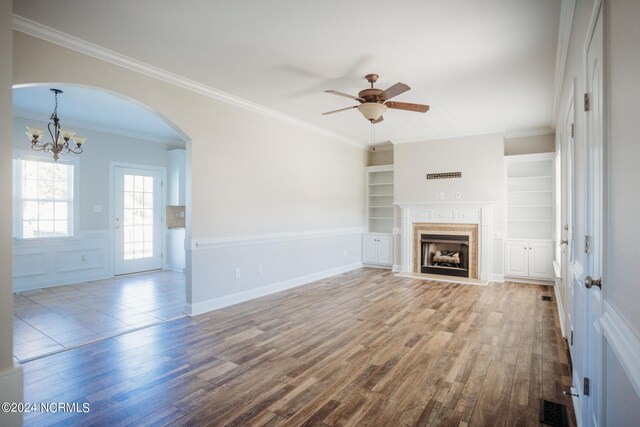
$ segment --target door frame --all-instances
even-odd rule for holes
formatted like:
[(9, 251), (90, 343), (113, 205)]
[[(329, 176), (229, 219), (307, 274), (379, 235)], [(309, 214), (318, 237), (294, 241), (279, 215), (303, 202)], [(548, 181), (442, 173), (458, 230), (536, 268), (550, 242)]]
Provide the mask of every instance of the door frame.
[(161, 254), (161, 269), (166, 271), (167, 267), (165, 254), (166, 252), (166, 246), (167, 234), (164, 226), (165, 222), (166, 198), (166, 188), (164, 184), (166, 181), (166, 167), (161, 166), (112, 161), (111, 161), (109, 163), (109, 225), (109, 266), (112, 277), (115, 277), (115, 259), (114, 255), (115, 247), (115, 229), (114, 225), (115, 219), (115, 205), (114, 201), (115, 193), (115, 168), (119, 167), (124, 168), (130, 168), (148, 170), (159, 172), (161, 176), (160, 197), (160, 214), (161, 220), (160, 224)]
[[(564, 171), (564, 179), (561, 190), (565, 195), (564, 206), (561, 210), (561, 221), (565, 223), (561, 227), (561, 241), (563, 236), (568, 242), (563, 248), (560, 244), (561, 258), (561, 268), (563, 288), (563, 301), (564, 317), (561, 321), (568, 336), (573, 330), (573, 321), (571, 317), (574, 293), (573, 281), (574, 270), (573, 265), (577, 248), (575, 246), (575, 232), (574, 227), (576, 210), (575, 205), (575, 180), (573, 176), (575, 169), (575, 138), (576, 126), (575, 103), (575, 77), (571, 83), (567, 114), (564, 121), (564, 141), (561, 141), (561, 167)], [(566, 126), (570, 121), (573, 125), (573, 137), (570, 128)], [(564, 231), (564, 225), (568, 227)]]

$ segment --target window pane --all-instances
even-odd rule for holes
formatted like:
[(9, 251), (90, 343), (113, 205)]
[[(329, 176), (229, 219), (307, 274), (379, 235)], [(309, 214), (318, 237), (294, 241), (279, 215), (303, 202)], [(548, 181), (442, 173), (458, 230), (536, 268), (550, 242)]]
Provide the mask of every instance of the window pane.
[(31, 201), (27, 202), (23, 202), (23, 220), (30, 221), (37, 220), (38, 216), (38, 202), (34, 201)]
[(58, 200), (67, 200), (68, 190), (66, 183), (59, 182), (55, 182), (54, 184), (53, 195), (54, 193), (54, 198)]
[(142, 208), (144, 205), (144, 193), (134, 193), (134, 207), (137, 208)]
[(40, 162), (32, 161), (23, 160), (22, 163), (23, 177), (29, 179), (36, 179), (38, 175), (38, 163)]
[(23, 198), (34, 199), (38, 197), (38, 191), (37, 182), (39, 181), (32, 179), (28, 179), (24, 181), (23, 188)]
[(54, 166), (54, 177), (56, 181), (67, 181), (68, 172), (69, 166), (67, 165), (61, 164), (57, 164), (55, 165)]
[(51, 202), (40, 202), (39, 204), (39, 208), (38, 215), (40, 220), (53, 220), (54, 218), (53, 212), (54, 204)]
[(152, 242), (153, 240), (153, 227), (151, 226), (144, 226), (144, 239), (142, 239), (146, 242)]
[(147, 225), (152, 225), (153, 223), (153, 210), (151, 209), (144, 209), (143, 212), (144, 220), (144, 224)]
[(134, 191), (139, 192), (143, 192), (144, 190), (144, 177), (142, 176), (137, 175), (135, 176), (134, 177)]
[(144, 208), (150, 209), (153, 208), (153, 193), (144, 193), (144, 200), (143, 204)]
[(53, 176), (54, 176), (53, 172), (54, 166), (52, 163), (42, 162), (37, 162), (38, 164), (38, 179), (45, 180), (53, 180)]
[(154, 192), (153, 191), (153, 177), (149, 176), (145, 176), (144, 179), (144, 191), (150, 193)]
[(68, 218), (68, 212), (67, 210), (68, 206), (67, 202), (56, 202), (54, 206), (54, 211), (55, 219), (58, 220), (65, 220), (65, 222)]
[(124, 209), (124, 225), (126, 226), (130, 226), (134, 224), (133, 219), (133, 210), (131, 209)]
[(68, 234), (67, 231), (67, 221), (54, 221), (55, 234), (58, 236), (65, 236)]
[(133, 191), (134, 187), (133, 186), (133, 176), (131, 175), (124, 175), (124, 191)]
[(52, 199), (53, 197), (53, 181), (49, 180), (39, 179), (38, 182), (38, 196), (39, 198), (48, 199)]
[(125, 192), (124, 195), (124, 207), (127, 208), (133, 208), (134, 206), (134, 201), (133, 203), (134, 196), (133, 198), (134, 193), (130, 192)]

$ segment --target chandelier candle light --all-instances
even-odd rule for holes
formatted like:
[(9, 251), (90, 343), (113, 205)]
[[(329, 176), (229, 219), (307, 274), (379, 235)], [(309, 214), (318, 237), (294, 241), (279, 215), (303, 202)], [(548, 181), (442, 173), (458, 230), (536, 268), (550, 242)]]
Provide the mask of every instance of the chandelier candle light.
[[(88, 138), (76, 135), (75, 132), (69, 130), (61, 129), (58, 116), (57, 117), (58, 95), (64, 91), (53, 88), (49, 90), (54, 93), (55, 101), (55, 106), (48, 125), (48, 130), (53, 142), (42, 142), (41, 139), (44, 133), (44, 129), (32, 127), (27, 127), (27, 135), (31, 141), (31, 148), (35, 151), (53, 152), (53, 158), (56, 162), (59, 158), (60, 153), (70, 153), (79, 154), (83, 152), (82, 145)], [(76, 146), (70, 146), (70, 142)]]

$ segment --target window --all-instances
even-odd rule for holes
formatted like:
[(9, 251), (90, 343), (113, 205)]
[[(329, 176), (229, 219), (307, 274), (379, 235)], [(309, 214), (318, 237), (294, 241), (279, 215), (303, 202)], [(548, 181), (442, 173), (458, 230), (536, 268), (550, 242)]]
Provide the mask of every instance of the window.
[(73, 236), (74, 190), (74, 165), (60, 161), (56, 162), (46, 159), (22, 157), (14, 158), (14, 237), (26, 239), (69, 237)]

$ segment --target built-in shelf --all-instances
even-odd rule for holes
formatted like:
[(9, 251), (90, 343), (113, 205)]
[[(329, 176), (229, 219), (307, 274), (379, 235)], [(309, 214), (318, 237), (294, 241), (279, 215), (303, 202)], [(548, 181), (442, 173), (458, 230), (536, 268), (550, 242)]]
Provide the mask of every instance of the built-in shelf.
[(554, 199), (553, 175), (554, 171), (554, 153), (543, 153), (539, 154), (510, 156), (505, 157), (507, 173), (506, 179), (507, 187), (507, 238), (516, 239), (553, 239), (554, 230), (553, 225), (554, 211), (553, 207)]
[(368, 231), (371, 233), (392, 233), (394, 222), (394, 216), (395, 208), (393, 204), (393, 165), (385, 166), (371, 166), (366, 169), (367, 189), (367, 198), (368, 204), (367, 208)]

